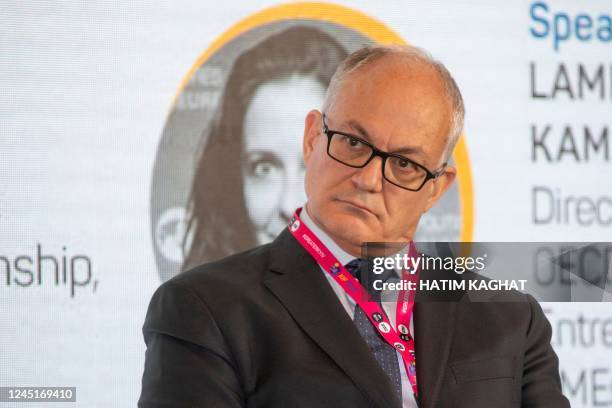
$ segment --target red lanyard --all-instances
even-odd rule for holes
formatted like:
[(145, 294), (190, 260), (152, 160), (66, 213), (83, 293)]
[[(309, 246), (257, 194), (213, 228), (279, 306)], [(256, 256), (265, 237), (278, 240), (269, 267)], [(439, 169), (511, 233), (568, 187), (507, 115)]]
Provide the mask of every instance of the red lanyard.
[[(401, 354), (413, 392), (417, 396), (417, 385), (414, 340), (408, 331), (414, 305), (414, 290), (401, 290), (398, 296), (396, 308), (396, 328), (392, 325), (379, 303), (372, 300), (370, 294), (363, 287), (356, 278), (352, 276), (330, 251), (302, 221), (299, 217), (302, 208), (298, 208), (289, 223), (289, 230), (297, 240), (304, 248), (317, 262), (343, 289), (362, 309), (383, 338)], [(402, 277), (402, 283), (418, 281), (418, 269), (411, 274), (403, 270)], [(409, 256), (416, 260), (418, 254), (412, 240), (409, 245)]]

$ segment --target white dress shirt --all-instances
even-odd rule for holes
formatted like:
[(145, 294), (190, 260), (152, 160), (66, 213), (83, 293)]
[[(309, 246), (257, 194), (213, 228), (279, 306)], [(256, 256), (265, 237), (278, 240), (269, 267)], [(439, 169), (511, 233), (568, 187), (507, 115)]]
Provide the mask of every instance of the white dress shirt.
[[(304, 223), (319, 239), (337, 259), (341, 264), (345, 265), (356, 257), (344, 251), (320, 228), (313, 221), (308, 214), (305, 205), (299, 217)], [(403, 408), (418, 408), (417, 404), (414, 398), (411, 385), (400, 353), (396, 351), (400, 371), (402, 394), (402, 404)], [(354, 319), (356, 303), (332, 277), (332, 276), (321, 267), (322, 271), (345, 310), (353, 320)], [(393, 291), (381, 292), (382, 306), (394, 328), (395, 326), (397, 292)], [(414, 339), (413, 319), (410, 319), (410, 333)]]

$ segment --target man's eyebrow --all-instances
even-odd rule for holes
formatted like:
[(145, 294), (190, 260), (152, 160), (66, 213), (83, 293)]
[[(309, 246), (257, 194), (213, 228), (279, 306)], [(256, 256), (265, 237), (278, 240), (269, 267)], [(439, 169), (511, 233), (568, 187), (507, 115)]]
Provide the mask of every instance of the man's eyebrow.
[(358, 132), (360, 136), (367, 140), (368, 142), (372, 142), (372, 138), (371, 137), (365, 128), (357, 121), (353, 119), (347, 122), (349, 126)]
[[(360, 136), (369, 142), (373, 144), (372, 138), (365, 128), (356, 120), (349, 120), (347, 123), (351, 128), (358, 132)], [(390, 153), (398, 154), (402, 154), (417, 155), (424, 156), (424, 150), (419, 146), (407, 146), (396, 149)]]
[(395, 150), (389, 153), (392, 153), (406, 155), (412, 155), (425, 156), (425, 153), (423, 149), (419, 146), (407, 146)]

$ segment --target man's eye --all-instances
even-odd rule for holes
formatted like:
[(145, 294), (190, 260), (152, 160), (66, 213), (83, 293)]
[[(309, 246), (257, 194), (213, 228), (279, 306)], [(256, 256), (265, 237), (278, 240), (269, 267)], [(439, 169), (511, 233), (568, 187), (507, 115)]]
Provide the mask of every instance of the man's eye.
[(347, 144), (351, 147), (355, 148), (359, 148), (363, 146), (363, 143), (360, 141), (358, 139), (347, 136), (345, 136), (345, 140)]
[(406, 159), (394, 158), (393, 159), (393, 164), (398, 167), (402, 170), (406, 171), (415, 170), (416, 166), (410, 161)]

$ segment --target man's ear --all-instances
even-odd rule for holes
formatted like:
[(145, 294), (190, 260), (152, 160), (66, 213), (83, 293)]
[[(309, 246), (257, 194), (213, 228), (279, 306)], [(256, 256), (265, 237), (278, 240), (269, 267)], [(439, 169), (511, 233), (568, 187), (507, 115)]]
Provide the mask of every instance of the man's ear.
[(320, 135), (321, 129), (321, 114), (318, 110), (314, 109), (309, 111), (305, 119), (304, 133), (303, 138), (303, 152), (304, 162), (307, 166), (310, 157), (313, 151), (315, 146), (316, 138)]
[(432, 188), (431, 195), (429, 196), (425, 210), (425, 212), (427, 211), (441, 198), (451, 185), (454, 180), (455, 180), (457, 171), (455, 167), (451, 166), (446, 166), (443, 173), (439, 175), (436, 179), (432, 180)]

